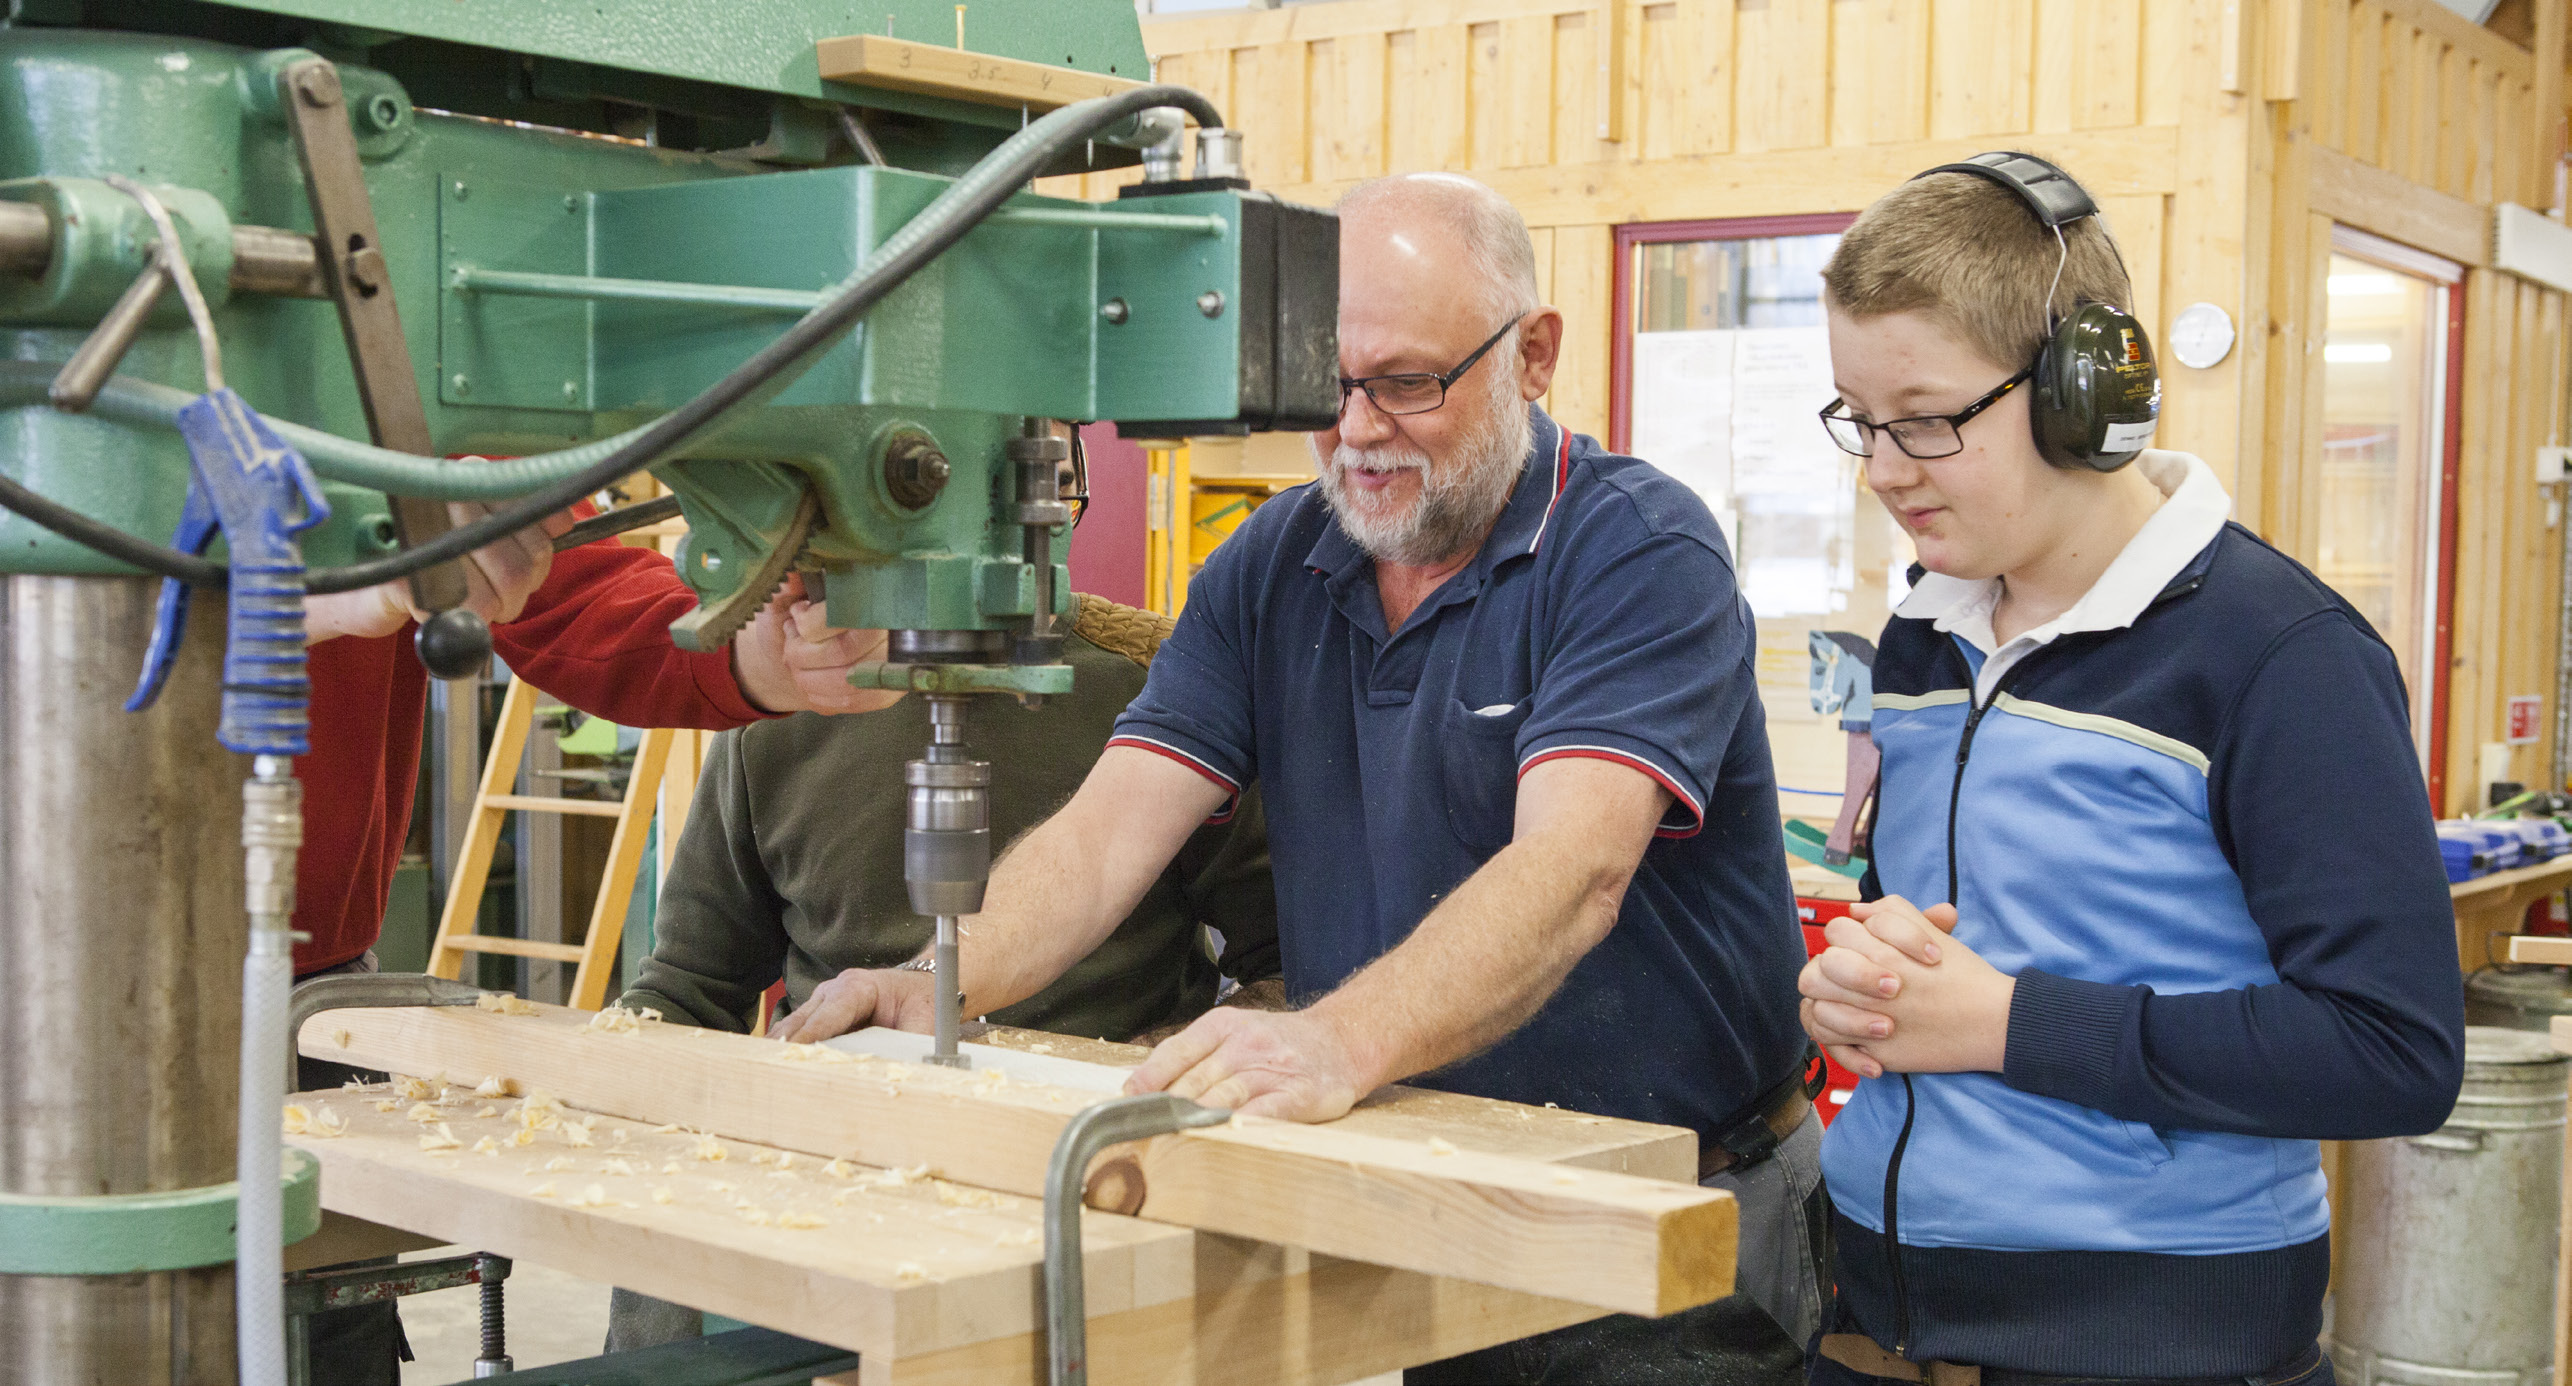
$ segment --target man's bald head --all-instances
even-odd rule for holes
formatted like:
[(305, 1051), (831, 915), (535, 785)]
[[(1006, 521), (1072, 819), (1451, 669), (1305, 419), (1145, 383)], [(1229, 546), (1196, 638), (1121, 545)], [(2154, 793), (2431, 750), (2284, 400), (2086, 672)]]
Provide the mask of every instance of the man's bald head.
[(1393, 175), (1365, 181), (1350, 189), (1337, 203), (1345, 243), (1353, 232), (1361, 243), (1369, 236), (1398, 237), (1422, 254), (1435, 258), (1441, 248), (1425, 243), (1423, 238), (1443, 238), (1462, 254), (1492, 320), (1516, 317), (1539, 307), (1533, 245), (1525, 220), (1505, 198), (1481, 182), (1459, 174), (1434, 172)]

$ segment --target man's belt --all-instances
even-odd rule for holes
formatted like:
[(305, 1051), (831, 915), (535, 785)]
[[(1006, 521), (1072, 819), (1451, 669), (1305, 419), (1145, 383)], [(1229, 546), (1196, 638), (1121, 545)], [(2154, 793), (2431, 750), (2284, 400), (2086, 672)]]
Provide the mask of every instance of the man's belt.
[[(1818, 1351), (1824, 1359), (1871, 1377), (1934, 1386), (2059, 1386), (2075, 1382), (2108, 1386), (2107, 1380), (2094, 1376), (2061, 1376), (1938, 1361), (1916, 1362), (1900, 1357), (1861, 1333), (1833, 1333), (1821, 1338)], [(2192, 1378), (2135, 1378), (2159, 1386), (2241, 1386), (2247, 1382), (2295, 1383), (2310, 1375), (2319, 1362), (2319, 1346), (2305, 1350), (2282, 1369), (2258, 1374)]]
[(1799, 1073), (1783, 1085), (1783, 1092), (1772, 1091), (1753, 1115), (1740, 1121), (1701, 1148), (1698, 1178), (1702, 1179), (1753, 1164), (1772, 1155), (1780, 1143), (1800, 1127), (1813, 1108)]

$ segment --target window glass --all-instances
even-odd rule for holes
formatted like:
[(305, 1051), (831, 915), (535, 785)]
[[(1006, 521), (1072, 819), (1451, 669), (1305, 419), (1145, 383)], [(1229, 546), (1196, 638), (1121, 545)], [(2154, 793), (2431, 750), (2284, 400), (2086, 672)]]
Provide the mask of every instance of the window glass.
[(1782, 787), (1817, 792), (1785, 796), (1787, 812), (1827, 820), (1835, 813), (1845, 758), (1846, 734), (1811, 710), (1809, 632), (1838, 629), (1876, 640), (1902, 590), (1912, 549), (1888, 513), (1864, 490), (1858, 461), (1834, 447), (1815, 414), (1833, 398), (1819, 272), (1840, 239), (1834, 234), (1645, 243), (1634, 247), (1629, 448), (1694, 489), (1715, 513), (1733, 549), (1739, 580), (1758, 620), (1760, 680)]
[(2366, 616), (2394, 651), (2411, 698), (2416, 739), (2426, 755), (2440, 536), (2438, 513), (2448, 286), (2430, 279), (2337, 253), (2329, 262), (2325, 359), (2324, 421), (2316, 573)]

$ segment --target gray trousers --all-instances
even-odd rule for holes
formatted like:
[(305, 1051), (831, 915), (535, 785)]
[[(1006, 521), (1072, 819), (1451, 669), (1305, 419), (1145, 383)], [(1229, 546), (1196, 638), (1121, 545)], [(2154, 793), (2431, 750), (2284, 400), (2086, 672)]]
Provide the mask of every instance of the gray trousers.
[[(1739, 1202), (1737, 1292), (1727, 1299), (1657, 1320), (1617, 1315), (1412, 1369), (1404, 1375), (1406, 1386), (1794, 1386), (1805, 1379), (1804, 1345), (1819, 1331), (1825, 1306), (1828, 1216), (1820, 1176), (1821, 1121), (1810, 1116), (1771, 1157), (1747, 1169), (1716, 1175), (1703, 1183), (1732, 1193)], [(612, 1294), (606, 1351), (630, 1351), (702, 1336), (703, 1316), (699, 1311), (618, 1288)]]

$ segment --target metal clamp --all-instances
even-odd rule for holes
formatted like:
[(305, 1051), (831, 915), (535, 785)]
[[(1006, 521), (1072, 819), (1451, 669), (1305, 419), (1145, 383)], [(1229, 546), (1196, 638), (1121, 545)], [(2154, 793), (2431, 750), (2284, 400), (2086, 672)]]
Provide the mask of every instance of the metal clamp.
[(316, 1314), (390, 1301), (400, 1297), (477, 1284), (481, 1295), (480, 1352), (473, 1364), (475, 1379), (498, 1376), (513, 1368), (505, 1342), (505, 1282), (513, 1266), (509, 1259), (478, 1251), (465, 1255), (406, 1263), (388, 1259), (291, 1273), (285, 1278), (284, 1303), (288, 1318), (289, 1386), (306, 1386), (310, 1381), (310, 1318)]
[(1090, 1160), (1109, 1146), (1225, 1123), (1231, 1113), (1199, 1105), (1166, 1092), (1114, 1098), (1084, 1109), (1070, 1120), (1056, 1143), (1049, 1163), (1045, 1202), (1045, 1276), (1050, 1386), (1086, 1386), (1086, 1314), (1080, 1217)]
[(294, 987), (287, 1013), (287, 1092), (297, 1091), (296, 1044), (305, 1021), (325, 1010), (363, 1008), (468, 1006), (476, 1003), (483, 994), (481, 988), (459, 981), (415, 973), (333, 973), (305, 980)]
[[(187, 1269), (234, 1261), (237, 1181), (188, 1189), (127, 1194), (61, 1196), (0, 1194), (0, 1275), (119, 1275)], [(285, 1152), (283, 1241), (290, 1244), (311, 1235), (320, 1226), (317, 1159), (290, 1146)]]

